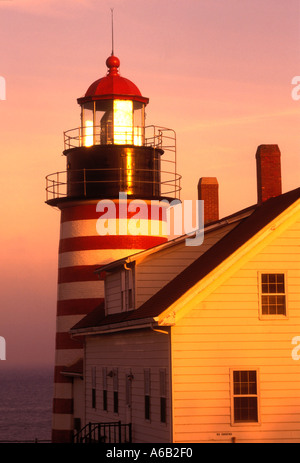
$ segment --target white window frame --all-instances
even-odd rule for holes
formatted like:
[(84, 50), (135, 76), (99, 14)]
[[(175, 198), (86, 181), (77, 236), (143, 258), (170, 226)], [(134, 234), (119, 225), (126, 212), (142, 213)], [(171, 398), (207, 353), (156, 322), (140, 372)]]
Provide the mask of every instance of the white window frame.
[[(259, 302), (258, 300), (259, 306), (259, 320), (288, 320), (288, 271), (284, 270), (268, 269), (266, 270), (262, 270), (258, 272), (258, 288)], [(274, 295), (285, 295), (285, 314), (262, 314), (262, 296), (267, 294)], [(279, 274), (284, 275), (284, 279), (285, 293), (262, 293), (262, 275), (267, 274), (269, 275), (274, 274), (278, 275)]]
[[(261, 426), (260, 405), (260, 373), (259, 368), (250, 366), (244, 367), (246, 366), (240, 367), (238, 366), (230, 369), (230, 386), (231, 418), (231, 426), (243, 427), (256, 426)], [(257, 397), (257, 421), (252, 421), (236, 422), (234, 418), (234, 400), (235, 396), (234, 391), (234, 371), (256, 371), (256, 394), (250, 395), (245, 394), (245, 397)], [(240, 398), (244, 395), (239, 395)]]

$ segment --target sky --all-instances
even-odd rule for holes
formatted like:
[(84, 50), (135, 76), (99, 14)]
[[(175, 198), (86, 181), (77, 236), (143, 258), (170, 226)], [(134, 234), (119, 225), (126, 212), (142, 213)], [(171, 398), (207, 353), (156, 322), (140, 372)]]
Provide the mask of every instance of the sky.
[(300, 167), (299, 132), (300, 101), (292, 97), (293, 78), (300, 75), (300, 0), (107, 0), (0, 0), (0, 107), (1, 203), (1, 284), (0, 335), (6, 339), (6, 361), (0, 361), (0, 369), (17, 366), (52, 365), (54, 359), (59, 211), (45, 204), (45, 175), (66, 169), (63, 155), (63, 132), (79, 126), (80, 111), (76, 100), (83, 95), (91, 83), (106, 74), (105, 60), (111, 53), (111, 8), (114, 8), (114, 51), (121, 61), (120, 72), (137, 85), (143, 96), (151, 98), (147, 110), (147, 123), (175, 129), (177, 141), (177, 170), (182, 176), (182, 199), (196, 199), (198, 178), (205, 176), (217, 177), (220, 190), (220, 215), (224, 216), (257, 202), (255, 154), (259, 144), (278, 144), (281, 151), (283, 187), (284, 192), (298, 187)]

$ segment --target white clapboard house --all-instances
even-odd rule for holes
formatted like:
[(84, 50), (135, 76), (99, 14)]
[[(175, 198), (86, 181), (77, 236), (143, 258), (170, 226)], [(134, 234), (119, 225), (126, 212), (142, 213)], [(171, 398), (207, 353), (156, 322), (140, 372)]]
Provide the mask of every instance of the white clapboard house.
[(117, 261), (99, 269), (99, 276), (105, 279), (105, 302), (75, 325), (70, 332), (74, 339), (84, 339), (84, 358), (67, 368), (65, 374), (73, 377), (75, 429), (85, 428), (78, 436), (91, 436), (93, 428), (99, 431), (92, 438), (107, 441), (110, 429), (98, 427), (102, 423), (120, 423), (129, 434), (122, 439), (138, 443), (265, 442), (300, 442), (300, 300), (300, 188), (281, 194), (280, 159), (277, 145), (262, 145), (257, 151), (258, 203), (231, 216), (213, 221), (206, 217), (204, 240), (202, 246), (186, 246), (185, 236)]

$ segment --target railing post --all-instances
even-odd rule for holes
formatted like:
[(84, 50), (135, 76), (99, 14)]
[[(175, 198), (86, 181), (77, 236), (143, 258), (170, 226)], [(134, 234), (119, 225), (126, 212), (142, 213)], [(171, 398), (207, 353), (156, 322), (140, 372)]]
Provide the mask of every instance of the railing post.
[(57, 172), (57, 196), (59, 199), (59, 172)]
[(50, 180), (52, 181), (52, 199), (56, 198), (55, 193), (56, 195), (55, 190), (55, 181), (54, 180)]

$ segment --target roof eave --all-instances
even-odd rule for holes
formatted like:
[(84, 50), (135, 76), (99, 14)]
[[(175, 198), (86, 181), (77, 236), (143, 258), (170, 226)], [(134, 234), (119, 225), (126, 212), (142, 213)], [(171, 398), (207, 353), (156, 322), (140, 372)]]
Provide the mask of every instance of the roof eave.
[(69, 330), (72, 336), (88, 336), (106, 334), (116, 332), (132, 330), (141, 329), (151, 329), (158, 325), (156, 321), (152, 317), (143, 318), (129, 321), (119, 322), (120, 323), (107, 324), (99, 326), (94, 326), (82, 328), (74, 329)]
[(78, 104), (81, 105), (89, 102), (103, 100), (123, 99), (141, 102), (142, 103), (146, 105), (149, 103), (149, 98), (144, 97), (137, 95), (126, 95), (122, 94), (110, 93), (111, 94), (98, 95), (94, 95), (81, 97), (77, 99)]
[[(193, 233), (182, 235), (159, 245), (139, 252), (137, 253), (112, 262), (103, 266), (102, 266), (95, 270), (95, 273), (105, 272), (109, 272), (115, 270), (128, 264), (142, 260), (149, 255), (166, 249), (174, 246), (186, 240), (187, 239), (191, 239), (195, 236), (196, 232)], [(229, 216), (216, 222), (206, 225), (203, 232), (208, 232), (217, 230), (231, 223), (237, 222), (248, 216), (252, 213), (256, 206), (252, 206), (240, 212), (240, 216), (239, 214), (234, 214), (234, 216)]]

